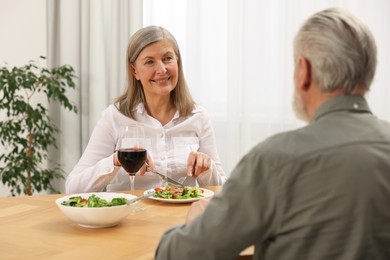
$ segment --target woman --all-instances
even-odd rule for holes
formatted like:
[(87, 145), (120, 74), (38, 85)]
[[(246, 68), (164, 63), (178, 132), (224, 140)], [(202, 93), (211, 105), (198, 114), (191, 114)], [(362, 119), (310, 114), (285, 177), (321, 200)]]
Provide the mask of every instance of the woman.
[[(118, 160), (116, 150), (120, 126), (132, 123), (140, 123), (144, 125), (146, 138), (146, 147), (148, 154), (148, 164), (155, 171), (161, 172), (174, 179), (181, 181), (187, 176), (192, 176), (198, 180), (199, 185), (222, 185), (226, 179), (217, 151), (213, 127), (206, 111), (201, 107), (195, 104), (185, 82), (179, 49), (176, 41), (170, 32), (163, 28), (155, 26), (151, 26), (140, 29), (132, 36), (127, 51), (127, 68), (128, 86), (126, 92), (122, 95), (104, 111), (93, 132), (86, 148), (78, 163), (67, 177), (66, 184), (66, 193), (125, 190), (129, 189), (130, 183), (128, 174), (122, 169)], [(161, 179), (152, 172), (146, 172), (146, 164), (135, 178), (135, 189), (147, 189), (157, 187), (162, 185)]]

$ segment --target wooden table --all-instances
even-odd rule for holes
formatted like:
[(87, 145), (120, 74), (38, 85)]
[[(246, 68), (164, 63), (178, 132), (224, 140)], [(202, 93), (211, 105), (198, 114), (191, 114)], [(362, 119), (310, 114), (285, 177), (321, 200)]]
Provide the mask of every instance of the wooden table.
[[(148, 199), (138, 202), (145, 210), (130, 215), (115, 227), (99, 229), (90, 229), (81, 227), (67, 218), (59, 209), (55, 203), (56, 199), (64, 195), (57, 195), (6, 197), (0, 197), (0, 259), (110, 259), (153, 259), (155, 250), (162, 235), (165, 230), (175, 225), (184, 223), (190, 204), (170, 204)], [(220, 191), (221, 187), (204, 187), (216, 192)], [(137, 196), (144, 191), (136, 191)]]

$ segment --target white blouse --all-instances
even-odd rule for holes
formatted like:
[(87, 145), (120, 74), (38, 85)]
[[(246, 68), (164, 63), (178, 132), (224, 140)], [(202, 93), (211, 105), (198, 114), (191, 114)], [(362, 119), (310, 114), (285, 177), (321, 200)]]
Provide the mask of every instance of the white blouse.
[[(144, 124), (146, 140), (145, 146), (155, 165), (157, 171), (181, 182), (186, 177), (188, 156), (191, 151), (197, 151), (207, 154), (211, 159), (211, 166), (209, 170), (199, 176), (198, 181), (199, 185), (222, 185), (226, 179), (217, 151), (214, 131), (208, 115), (205, 109), (197, 105), (191, 115), (186, 117), (180, 117), (178, 111), (169, 123), (163, 126), (158, 120), (148, 115), (141, 103), (137, 108), (135, 113), (136, 121)], [(67, 177), (66, 182), (66, 193), (71, 193), (130, 190), (129, 175), (120, 167), (113, 166), (113, 158), (118, 140), (120, 126), (136, 122), (123, 114), (113, 105), (109, 105), (103, 112), (101, 117), (93, 131), (88, 144), (79, 161)], [(143, 176), (135, 175), (135, 189), (149, 189), (163, 185), (162, 179), (152, 172), (148, 172)]]

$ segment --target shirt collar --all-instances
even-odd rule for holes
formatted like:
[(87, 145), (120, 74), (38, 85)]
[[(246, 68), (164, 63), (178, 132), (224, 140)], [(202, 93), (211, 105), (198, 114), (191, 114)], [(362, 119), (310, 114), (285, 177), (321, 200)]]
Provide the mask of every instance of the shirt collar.
[(143, 103), (142, 102), (138, 104), (135, 109), (135, 112), (139, 114), (143, 114), (146, 113), (146, 110)]
[[(143, 103), (142, 102), (140, 103), (136, 106), (135, 110), (137, 114), (147, 114), (147, 112), (145, 108)], [(202, 111), (201, 110), (199, 106), (195, 105), (194, 110), (193, 108), (192, 114), (198, 113)], [(176, 119), (180, 117), (179, 112), (178, 110), (177, 110), (172, 120)]]
[(314, 122), (318, 120), (323, 116), (329, 113), (340, 111), (350, 111), (354, 113), (372, 113), (365, 98), (362, 96), (337, 96), (322, 104), (317, 110), (310, 122)]

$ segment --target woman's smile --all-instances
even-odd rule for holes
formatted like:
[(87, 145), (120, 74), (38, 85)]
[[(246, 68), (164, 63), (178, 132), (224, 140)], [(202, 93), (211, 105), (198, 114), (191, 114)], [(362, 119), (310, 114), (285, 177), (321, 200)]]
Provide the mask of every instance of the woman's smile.
[(166, 85), (170, 82), (170, 78), (172, 77), (167, 77), (169, 78), (163, 78), (151, 80), (154, 83), (160, 86), (168, 86)]
[(178, 80), (178, 60), (171, 42), (165, 39), (162, 39), (144, 48), (139, 55), (133, 68), (134, 70), (134, 75), (136, 79), (141, 81), (145, 95), (167, 95), (175, 88)]

